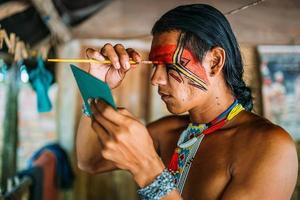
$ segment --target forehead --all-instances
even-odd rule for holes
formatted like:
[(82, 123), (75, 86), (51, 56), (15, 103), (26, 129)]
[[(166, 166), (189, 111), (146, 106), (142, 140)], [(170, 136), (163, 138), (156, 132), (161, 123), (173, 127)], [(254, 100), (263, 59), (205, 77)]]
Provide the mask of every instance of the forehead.
[(154, 47), (164, 45), (177, 45), (178, 39), (180, 35), (180, 31), (167, 31), (169, 32), (164, 32), (159, 34), (155, 34), (153, 38), (152, 43), (151, 50)]

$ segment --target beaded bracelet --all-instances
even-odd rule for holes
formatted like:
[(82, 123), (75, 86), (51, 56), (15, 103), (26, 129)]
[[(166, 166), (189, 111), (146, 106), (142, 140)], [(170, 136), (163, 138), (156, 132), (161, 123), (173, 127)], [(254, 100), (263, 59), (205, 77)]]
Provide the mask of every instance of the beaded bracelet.
[(145, 187), (138, 190), (137, 192), (141, 200), (159, 200), (164, 196), (175, 189), (176, 189), (176, 186), (174, 182), (174, 178), (172, 174), (166, 169), (164, 169), (162, 173), (156, 177), (152, 183)]

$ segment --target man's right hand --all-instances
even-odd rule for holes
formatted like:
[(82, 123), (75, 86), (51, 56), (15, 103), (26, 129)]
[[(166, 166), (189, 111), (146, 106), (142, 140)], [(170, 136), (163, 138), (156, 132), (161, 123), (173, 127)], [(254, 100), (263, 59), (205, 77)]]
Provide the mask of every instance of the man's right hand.
[(86, 55), (89, 59), (93, 59), (101, 61), (110, 60), (113, 64), (100, 64), (92, 63), (90, 64), (89, 73), (101, 80), (106, 82), (110, 87), (112, 89), (117, 87), (122, 81), (125, 76), (126, 72), (130, 70), (132, 66), (129, 62), (131, 60), (137, 62), (141, 62), (141, 57), (138, 52), (131, 48), (125, 49), (123, 45), (119, 44), (112, 46), (109, 42), (102, 47), (100, 51), (94, 49), (88, 48), (86, 51)]

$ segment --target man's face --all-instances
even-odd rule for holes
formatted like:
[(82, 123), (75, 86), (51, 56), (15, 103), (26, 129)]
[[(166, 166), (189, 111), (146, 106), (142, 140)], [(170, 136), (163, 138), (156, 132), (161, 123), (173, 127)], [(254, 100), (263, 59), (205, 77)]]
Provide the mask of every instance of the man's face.
[(200, 62), (189, 50), (184, 48), (181, 41), (182, 34), (178, 31), (170, 31), (172, 32), (167, 32), (154, 36), (149, 57), (150, 60), (158, 63), (154, 65), (154, 72), (151, 80), (152, 84), (158, 86), (158, 91), (170, 112), (175, 114), (179, 114), (190, 110), (197, 106), (201, 106), (207, 98), (209, 85), (209, 82), (205, 67), (205, 62)]

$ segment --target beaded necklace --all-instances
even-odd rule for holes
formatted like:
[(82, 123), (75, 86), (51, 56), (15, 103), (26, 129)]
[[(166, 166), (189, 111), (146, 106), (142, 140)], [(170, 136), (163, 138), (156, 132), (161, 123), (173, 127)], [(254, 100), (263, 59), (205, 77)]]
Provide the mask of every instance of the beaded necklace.
[(223, 127), (225, 124), (227, 122), (233, 118), (240, 112), (245, 109), (240, 105), (236, 99), (233, 104), (225, 111), (209, 123), (205, 124), (190, 123), (187, 128), (181, 134), (177, 143), (177, 147), (174, 152), (171, 159), (170, 163), (168, 167), (169, 171), (173, 174), (177, 187), (180, 193), (181, 194), (192, 162), (194, 158), (204, 136), (212, 133)]

